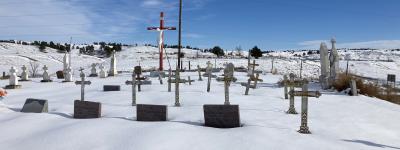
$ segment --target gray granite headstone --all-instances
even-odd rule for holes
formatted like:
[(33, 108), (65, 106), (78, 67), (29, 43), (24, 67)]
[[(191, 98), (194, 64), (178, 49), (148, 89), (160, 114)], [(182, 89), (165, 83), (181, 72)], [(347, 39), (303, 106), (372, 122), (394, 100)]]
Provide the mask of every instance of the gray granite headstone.
[(58, 79), (64, 79), (64, 72), (62, 71), (57, 71), (56, 74)]
[(166, 105), (152, 105), (142, 104), (138, 104), (137, 107), (137, 121), (167, 121), (168, 116), (167, 107)]
[(121, 87), (120, 89), (120, 85), (104, 85), (103, 87), (103, 91), (120, 91)]
[(232, 128), (239, 127), (241, 126), (240, 119), (239, 105), (203, 105), (204, 113), (205, 126), (219, 128)]
[(74, 118), (81, 119), (96, 118), (100, 118), (101, 116), (101, 103), (97, 102), (83, 101), (79, 100), (75, 100), (74, 103)]
[(39, 99), (34, 99), (30, 98), (26, 100), (24, 105), (21, 111), (21, 112), (30, 113), (39, 113), (48, 112), (48, 102), (47, 100)]

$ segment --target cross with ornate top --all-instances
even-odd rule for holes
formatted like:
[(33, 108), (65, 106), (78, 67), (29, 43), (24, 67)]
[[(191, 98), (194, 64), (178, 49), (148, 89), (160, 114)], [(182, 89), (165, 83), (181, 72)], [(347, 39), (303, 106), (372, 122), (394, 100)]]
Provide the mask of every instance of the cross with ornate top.
[(311, 134), (310, 130), (309, 132), (308, 122), (307, 124), (308, 118), (308, 97), (314, 97), (319, 98), (321, 95), (322, 94), (318, 91), (308, 91), (308, 82), (305, 78), (303, 81), (302, 91), (295, 91), (293, 90), (289, 92), (289, 95), (297, 96), (301, 96), (302, 98), (302, 103), (301, 108), (302, 106), (301, 115), (301, 123), (300, 130), (297, 132), (301, 133), (306, 134)]

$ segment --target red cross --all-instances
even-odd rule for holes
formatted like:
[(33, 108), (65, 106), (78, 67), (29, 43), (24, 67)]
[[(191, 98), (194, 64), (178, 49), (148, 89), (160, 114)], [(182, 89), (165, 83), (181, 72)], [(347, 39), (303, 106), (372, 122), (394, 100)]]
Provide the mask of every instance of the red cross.
[(163, 69), (163, 57), (164, 41), (164, 35), (163, 31), (166, 30), (176, 30), (176, 27), (165, 27), (164, 24), (164, 14), (162, 11), (160, 14), (160, 26), (158, 27), (148, 27), (147, 30), (153, 30), (160, 31), (159, 44), (158, 42), (159, 46), (159, 55), (160, 53), (159, 62), (159, 70), (162, 71)]

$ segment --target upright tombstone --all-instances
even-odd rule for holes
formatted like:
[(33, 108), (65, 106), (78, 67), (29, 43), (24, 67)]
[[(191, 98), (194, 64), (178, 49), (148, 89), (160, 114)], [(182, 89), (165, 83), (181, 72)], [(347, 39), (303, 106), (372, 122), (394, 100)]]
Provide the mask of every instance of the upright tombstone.
[(329, 67), (330, 65), (328, 55), (328, 49), (325, 43), (321, 43), (320, 48), (320, 56), (321, 74), (319, 78), (322, 89), (328, 89), (330, 88), (329, 79)]
[(21, 78), (19, 81), (31, 81), (29, 79), (29, 75), (27, 69), (28, 68), (24, 65), (20, 68), (22, 69)]
[(329, 79), (330, 85), (333, 85), (335, 82), (337, 78), (337, 74), (339, 73), (339, 55), (338, 53), (335, 44), (336, 46), (336, 39), (334, 38), (331, 39), (332, 47), (331, 52), (329, 57), (330, 63), (330, 81)]
[(110, 67), (109, 76), (114, 76), (118, 74), (116, 64), (117, 63), (116, 60), (115, 51), (112, 52)]
[(311, 134), (311, 133), (308, 126), (308, 97), (314, 97), (319, 98), (321, 95), (322, 94), (318, 91), (308, 91), (308, 82), (309, 81), (305, 80), (302, 82), (304, 83), (302, 86), (302, 91), (295, 91), (293, 90), (289, 92), (290, 95), (297, 96), (301, 96), (302, 98), (302, 103), (301, 108), (302, 106), (301, 113), (301, 123), (300, 130), (298, 130), (299, 133), (306, 134)]
[(225, 93), (224, 91), (225, 95), (225, 103), (223, 104), (227, 105), (230, 105), (229, 98), (229, 87), (231, 83), (233, 80), (234, 69), (234, 65), (231, 63), (229, 63), (224, 70), (224, 83)]
[(132, 81), (126, 81), (125, 84), (128, 85), (132, 85), (132, 106), (136, 106), (136, 84), (137, 86), (136, 75), (134, 71), (132, 74)]
[(48, 112), (48, 102), (47, 100), (39, 99), (34, 99), (30, 98), (26, 100), (24, 105), (22, 109), (21, 108), (21, 112), (30, 113), (41, 113)]
[(18, 85), (18, 77), (16, 71), (17, 73), (17, 69), (14, 68), (16, 67), (11, 67), (10, 72), (9, 85), (6, 86), (5, 89), (17, 89), (21, 88), (21, 85)]
[(85, 79), (86, 75), (83, 72), (83, 68), (80, 69), (81, 72), (80, 77), (81, 77), (81, 81), (76, 81), (75, 84), (80, 85), (81, 85), (81, 100), (75, 100), (74, 103), (74, 118), (82, 119), (95, 118), (100, 118), (101, 116), (101, 103), (95, 102), (85, 101), (84, 92), (85, 85), (90, 85), (91, 83), (90, 81), (86, 81)]
[(351, 96), (358, 96), (358, 91), (356, 82), (353, 78), (350, 83), (351, 92)]
[(167, 106), (165, 105), (154, 105), (138, 104), (137, 107), (137, 121), (167, 121), (168, 117)]
[(134, 68), (134, 72), (136, 75), (136, 80), (138, 80), (138, 85), (137, 83), (138, 89), (139, 93), (141, 90), (142, 80), (143, 80), (147, 79), (145, 77), (141, 77), (142, 71), (141, 66), (135, 66)]
[(282, 76), (284, 77), (283, 81), (284, 91), (284, 98), (287, 99), (288, 99), (288, 84), (287, 86), (288, 79), (287, 75)]
[(65, 73), (67, 70), (69, 66), (69, 62), (68, 55), (67, 56), (68, 52), (66, 51), (63, 58), (63, 72)]
[(100, 77), (101, 78), (107, 78), (108, 75), (107, 74), (105, 70), (104, 71), (104, 67), (101, 63), (99, 67), (100, 69), (100, 73), (99, 71)]
[(96, 68), (97, 65), (94, 63), (91, 65), (91, 75), (90, 73), (89, 77), (97, 77), (98, 75)]
[(241, 125), (240, 118), (239, 105), (203, 105), (204, 116), (205, 126), (219, 128), (231, 128), (240, 127)]
[(65, 76), (64, 80), (65, 79), (63, 82), (73, 82), (72, 69), (73, 68), (69, 67), (66, 69)]
[(48, 68), (45, 64), (44, 66), (43, 69), (43, 80), (40, 81), (43, 82), (52, 82), (52, 81), (48, 72)]

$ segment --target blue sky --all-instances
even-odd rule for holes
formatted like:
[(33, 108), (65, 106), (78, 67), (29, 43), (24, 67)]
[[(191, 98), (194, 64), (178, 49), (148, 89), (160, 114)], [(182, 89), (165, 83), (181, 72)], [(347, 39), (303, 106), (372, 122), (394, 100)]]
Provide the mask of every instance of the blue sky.
[[(183, 45), (190, 45), (195, 47), (206, 48), (218, 45), (226, 49), (233, 49), (239, 45), (246, 50), (256, 45), (265, 50), (312, 48), (318, 48), (320, 43), (328, 40), (333, 36), (337, 38), (338, 47), (400, 48), (400, 16), (399, 11), (400, 1), (396, 0), (296, 0), (184, 0), (183, 21)], [(1, 0), (0, 5), (0, 39), (51, 40), (61, 42), (67, 42), (71, 36), (76, 43), (99, 41), (130, 43), (149, 43), (156, 44), (157, 36), (156, 32), (147, 31), (145, 27), (158, 25), (159, 12), (164, 10), (166, 17), (166, 25), (171, 26), (177, 26), (178, 12), (178, 0)], [(177, 44), (177, 31), (166, 31), (166, 44)]]

